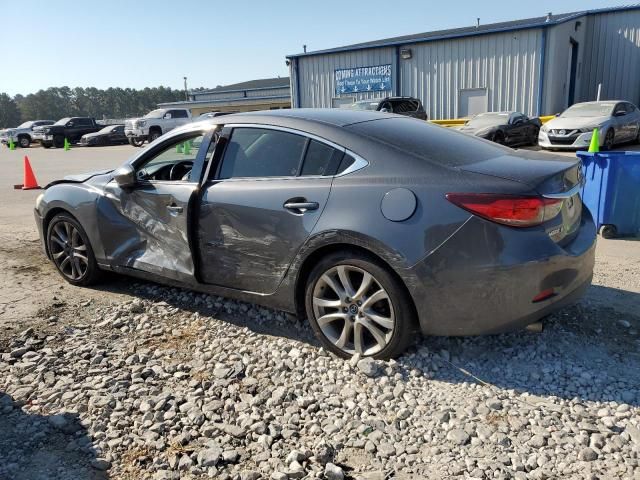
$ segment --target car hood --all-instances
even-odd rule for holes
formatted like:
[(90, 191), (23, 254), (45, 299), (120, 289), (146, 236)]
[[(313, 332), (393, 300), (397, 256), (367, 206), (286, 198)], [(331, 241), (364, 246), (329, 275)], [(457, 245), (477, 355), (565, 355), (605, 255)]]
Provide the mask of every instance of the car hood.
[(600, 117), (581, 117), (569, 118), (557, 117), (552, 119), (545, 124), (550, 129), (560, 129), (571, 130), (599, 125), (608, 121), (609, 121), (610, 117), (606, 116)]
[(86, 139), (98, 137), (105, 134), (101, 134), (98, 132), (93, 132), (95, 133), (91, 133), (83, 135), (82, 138), (88, 138)]
[(87, 181), (93, 178), (101, 175), (105, 175), (111, 173), (114, 169), (105, 169), (96, 171), (79, 174), (65, 176), (63, 179), (56, 180), (48, 184), (45, 189), (57, 184), (66, 183), (82, 183)]
[(480, 132), (483, 133), (487, 133), (498, 128), (498, 126), (494, 125), (490, 125), (492, 126), (477, 127), (469, 126), (463, 126), (459, 128), (459, 131), (469, 134), (475, 135), (476, 134)]

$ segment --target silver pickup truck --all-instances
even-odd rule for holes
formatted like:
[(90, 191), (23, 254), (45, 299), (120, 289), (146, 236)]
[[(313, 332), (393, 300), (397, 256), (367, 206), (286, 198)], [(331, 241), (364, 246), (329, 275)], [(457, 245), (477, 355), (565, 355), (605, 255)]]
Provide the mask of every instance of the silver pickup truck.
[(146, 139), (150, 143), (163, 134), (177, 127), (192, 122), (190, 110), (186, 109), (157, 109), (140, 118), (130, 119), (125, 122), (125, 134), (128, 139), (130, 144), (136, 146), (141, 146)]
[(34, 121), (27, 121), (15, 128), (6, 129), (0, 132), (0, 143), (5, 144), (9, 144), (10, 140), (16, 144), (23, 148), (29, 147), (32, 142), (37, 139), (38, 134), (35, 130), (36, 127), (50, 125), (54, 124), (55, 122), (51, 120), (36, 120)]

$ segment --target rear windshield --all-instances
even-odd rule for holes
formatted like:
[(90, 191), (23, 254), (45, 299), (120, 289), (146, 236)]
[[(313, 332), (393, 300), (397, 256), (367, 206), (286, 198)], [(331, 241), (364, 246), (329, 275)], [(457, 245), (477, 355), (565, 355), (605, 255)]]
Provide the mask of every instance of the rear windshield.
[(410, 118), (391, 118), (354, 124), (348, 127), (351, 130), (404, 151), (412, 153), (438, 164), (455, 167), (462, 166), (513, 153), (511, 149), (457, 131), (431, 124), (427, 122)]

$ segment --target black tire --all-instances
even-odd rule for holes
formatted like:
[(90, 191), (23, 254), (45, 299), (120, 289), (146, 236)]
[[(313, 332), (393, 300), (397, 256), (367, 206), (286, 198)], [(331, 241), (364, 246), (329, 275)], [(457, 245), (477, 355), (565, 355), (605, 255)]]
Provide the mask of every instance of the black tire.
[[(413, 341), (417, 323), (412, 301), (400, 281), (378, 260), (354, 251), (345, 250), (327, 255), (318, 262), (308, 276), (305, 287), (305, 308), (310, 323), (315, 333), (325, 348), (342, 358), (349, 358), (356, 353), (355, 331), (357, 323), (361, 324), (357, 330), (364, 332), (360, 335), (361, 355), (381, 359), (388, 359), (399, 355), (404, 352)], [(347, 270), (353, 290), (361, 290), (365, 273), (371, 275), (371, 285), (355, 298), (346, 298), (341, 307), (314, 307), (314, 295), (335, 294), (335, 289), (327, 290), (324, 278), (337, 275), (336, 270), (343, 267)], [(384, 334), (384, 347), (374, 338), (369, 327), (364, 327), (363, 321), (376, 327), (378, 333)], [(317, 319), (334, 314), (338, 317), (321, 327)], [(338, 346), (327, 336), (333, 328), (335, 332), (334, 339), (339, 344), (342, 337), (346, 338), (342, 348)], [(372, 320), (371, 314), (393, 325), (389, 327)], [(369, 343), (376, 344), (370, 348), (363, 348)], [(321, 303), (326, 298), (316, 298)], [(367, 298), (374, 302), (367, 305)], [(326, 309), (315, 314), (321, 308)], [(332, 309), (327, 313), (326, 308)]]
[(536, 146), (538, 145), (539, 129), (540, 128), (536, 128), (530, 140), (530, 146)]
[(505, 143), (505, 137), (504, 135), (500, 130), (493, 135), (492, 141), (499, 144), (504, 145)]
[(52, 145), (49, 143), (44, 143), (44, 142), (41, 144), (43, 148), (47, 149), (51, 148)]
[[(67, 213), (61, 213), (54, 216), (48, 224), (46, 241), (49, 254), (56, 268), (63, 278), (69, 283), (76, 286), (89, 286), (99, 281), (102, 273), (99, 269), (88, 236), (77, 220)], [(65, 234), (68, 239), (65, 243)], [(64, 259), (68, 259), (67, 264)], [(72, 229), (75, 229), (75, 234)]]
[(609, 128), (605, 136), (602, 148), (604, 150), (611, 150), (613, 147), (615, 143), (615, 133), (613, 129), (614, 128)]
[(129, 144), (136, 147), (142, 147), (144, 143), (144, 138), (141, 138), (137, 137), (135, 138), (129, 138), (128, 141)]
[(640, 123), (638, 126), (637, 136), (636, 134), (635, 142), (636, 144), (640, 144)]
[(29, 148), (31, 143), (31, 138), (27, 135), (20, 135), (18, 138), (18, 144), (19, 144), (21, 148)]
[(63, 148), (64, 146), (64, 136), (60, 135), (55, 135), (53, 138), (53, 146), (56, 148)]
[(609, 224), (607, 225), (602, 225), (600, 229), (600, 234), (603, 238), (608, 239), (616, 238), (617, 236), (617, 229), (615, 225), (611, 225)]
[(148, 142), (151, 143), (161, 136), (162, 134), (162, 132), (157, 129), (154, 129), (150, 131), (148, 137)]

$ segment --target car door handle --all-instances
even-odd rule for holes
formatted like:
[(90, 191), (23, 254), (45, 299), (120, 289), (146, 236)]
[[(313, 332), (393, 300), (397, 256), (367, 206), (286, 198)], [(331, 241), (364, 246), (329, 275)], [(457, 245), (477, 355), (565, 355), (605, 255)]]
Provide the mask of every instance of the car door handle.
[(174, 205), (169, 205), (166, 207), (169, 212), (173, 214), (178, 214), (183, 212), (183, 208), (182, 206)]
[(288, 201), (284, 203), (283, 207), (296, 213), (305, 213), (306, 211), (315, 210), (319, 208), (319, 204), (316, 202), (307, 202), (305, 201), (297, 202)]

